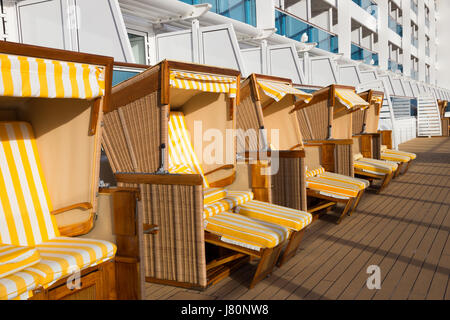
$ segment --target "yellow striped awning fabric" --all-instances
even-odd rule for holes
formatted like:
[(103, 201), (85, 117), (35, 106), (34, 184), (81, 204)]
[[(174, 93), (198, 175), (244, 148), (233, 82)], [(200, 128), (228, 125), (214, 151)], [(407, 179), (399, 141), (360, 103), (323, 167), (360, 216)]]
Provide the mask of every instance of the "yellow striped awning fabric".
[(39, 253), (36, 248), (28, 247), (23, 247), (1, 244), (0, 242), (0, 278), (5, 277), (13, 273), (17, 272), (37, 263), (40, 261), (40, 257)]
[(229, 98), (235, 98), (237, 90), (237, 78), (235, 77), (220, 76), (196, 73), (179, 71), (175, 70), (170, 70), (170, 86), (174, 88), (184, 89), (191, 90), (198, 90), (206, 92), (225, 93), (229, 94)]
[(257, 80), (258, 84), (263, 91), (266, 95), (272, 98), (277, 102), (283, 99), (287, 94), (291, 94), (296, 96), (306, 102), (310, 102), (312, 95), (304, 92), (300, 90), (286, 84), (282, 83), (264, 80)]
[[(188, 167), (192, 169), (195, 174), (201, 174), (203, 178), (203, 184), (204, 188), (208, 188), (209, 186), (208, 182), (203, 172), (202, 168), (194, 151), (185, 122), (184, 114), (181, 112), (171, 112), (170, 114), (168, 127), (169, 135), (168, 143), (169, 147), (169, 168), (177, 168)], [(181, 173), (179, 172), (170, 172), (173, 173)]]
[(288, 236), (288, 230), (284, 227), (259, 220), (254, 219), (238, 214), (226, 211), (215, 215), (205, 220), (205, 230), (220, 236), (222, 241), (249, 249), (258, 251), (263, 248), (272, 248), (285, 241)]
[(0, 239), (0, 243), (22, 246), (34, 246), (60, 235), (54, 216), (50, 214), (52, 208), (49, 195), (39, 159), (36, 143), (31, 126), (25, 122), (0, 122)]
[(283, 226), (290, 230), (300, 231), (312, 222), (312, 215), (307, 212), (289, 208), (265, 202), (255, 200), (251, 200), (235, 208), (235, 212), (244, 216)]
[(339, 181), (332, 180), (323, 178), (319, 176), (306, 178), (306, 187), (310, 189), (318, 192), (325, 195), (342, 199), (347, 199), (357, 197), (360, 191), (359, 186)]
[(0, 87), (0, 96), (21, 97), (63, 98), (71, 98), (90, 99), (104, 95), (105, 87), (105, 67), (64, 61), (42, 59), (30, 57), (0, 54), (0, 68), (1, 72)]
[(340, 103), (342, 103), (347, 109), (360, 108), (367, 108), (370, 104), (367, 102), (358, 95), (356, 94), (354, 90), (350, 89), (340, 88), (336, 88), (335, 90), (335, 94)]

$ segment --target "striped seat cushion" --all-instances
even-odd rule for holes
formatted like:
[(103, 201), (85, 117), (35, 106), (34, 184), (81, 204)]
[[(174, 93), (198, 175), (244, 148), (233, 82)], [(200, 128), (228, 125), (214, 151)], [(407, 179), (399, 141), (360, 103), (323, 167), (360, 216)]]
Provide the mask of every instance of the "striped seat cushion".
[(361, 158), (361, 159), (354, 161), (354, 165), (355, 169), (358, 169), (364, 172), (370, 173), (383, 176), (389, 174), (398, 169), (398, 164), (394, 162), (384, 160), (380, 160), (365, 158)]
[(319, 176), (306, 178), (306, 187), (310, 189), (318, 192), (323, 195), (337, 198), (342, 199), (348, 199), (353, 198), (357, 196), (361, 190), (359, 186), (338, 181), (323, 178)]
[(405, 156), (401, 155), (392, 153), (388, 153), (382, 152), (380, 157), (381, 157), (382, 160), (386, 160), (400, 163), (406, 163), (412, 160), (410, 159), (412, 158)]
[(32, 290), (33, 290), (39, 287), (40, 276), (21, 271), (20, 271), (0, 279), (0, 300), (11, 300), (15, 299), (26, 300), (32, 296)]
[(288, 229), (297, 231), (301, 230), (311, 223), (312, 219), (312, 215), (310, 213), (285, 207), (284, 207), (269, 203), (255, 200), (251, 200), (235, 208), (235, 212), (250, 218), (252, 218), (268, 222), (286, 227)]
[(40, 261), (40, 257), (39, 253), (36, 248), (26, 247), (21, 247), (10, 245), (0, 244), (0, 278), (5, 277), (13, 273), (17, 272), (37, 263)]
[(233, 191), (227, 190), (227, 196), (223, 200), (229, 202), (230, 206), (230, 208), (233, 208), (239, 205), (241, 205), (253, 199), (254, 195), (253, 192), (249, 191)]
[(50, 213), (52, 209), (49, 196), (39, 158), (36, 144), (30, 124), (25, 122), (0, 122), (0, 191), (0, 237), (0, 243), (22, 246), (34, 246), (60, 235), (59, 234), (55, 219)]
[(399, 155), (400, 156), (408, 157), (412, 160), (416, 159), (417, 155), (413, 153), (402, 151), (395, 150), (389, 149), (386, 149), (382, 150), (382, 153), (387, 154)]
[(364, 179), (355, 178), (348, 176), (329, 172), (325, 172), (321, 174), (320, 173), (319, 177), (325, 179), (327, 179), (333, 181), (337, 181), (342, 182), (353, 185), (358, 186), (360, 190), (366, 189), (366, 188), (370, 186), (370, 182)]
[(222, 188), (205, 188), (203, 192), (204, 205), (205, 207), (217, 201), (219, 201), (225, 198), (227, 194), (226, 190)]
[(265, 248), (272, 248), (284, 242), (287, 238), (288, 234), (288, 230), (284, 227), (259, 220), (254, 219), (238, 214), (227, 211), (215, 215), (205, 220), (205, 230), (212, 233), (220, 236), (222, 241), (228, 243), (237, 245), (246, 248), (258, 251)]
[(39, 283), (45, 288), (52, 285), (56, 281), (73, 273), (89, 267), (92, 267), (107, 261), (114, 257), (116, 250), (116, 246), (107, 241), (79, 238), (58, 237), (47, 242), (41, 244), (37, 246), (39, 252), (42, 260), (37, 264), (27, 268), (23, 272), (39, 277)]

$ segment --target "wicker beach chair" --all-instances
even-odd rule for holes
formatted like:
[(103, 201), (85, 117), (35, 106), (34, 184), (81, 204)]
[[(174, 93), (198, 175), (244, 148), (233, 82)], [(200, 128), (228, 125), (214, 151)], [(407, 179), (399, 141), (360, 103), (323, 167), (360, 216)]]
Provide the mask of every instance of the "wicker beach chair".
[[(259, 262), (250, 284), (250, 288), (271, 273), (289, 235), (289, 230), (279, 224), (255, 219), (248, 215), (236, 212), (237, 207), (252, 201), (253, 195), (249, 181), (247, 165), (242, 173), (236, 163), (236, 138), (227, 139), (230, 144), (218, 144), (215, 153), (224, 155), (224, 161), (209, 161), (204, 157), (211, 145), (202, 140), (209, 135), (224, 135), (235, 127), (236, 102), (239, 98), (240, 73), (234, 70), (170, 61), (164, 61), (113, 88), (111, 110), (104, 116), (104, 132), (103, 145), (120, 188), (138, 187), (140, 195), (137, 230), (124, 236), (124, 240), (133, 237), (133, 243), (137, 248), (134, 258), (143, 264), (123, 259), (118, 270), (125, 272), (137, 265), (143, 273), (135, 275), (140, 285), (145, 281), (194, 288), (203, 289), (218, 282), (251, 258), (258, 258)], [(311, 216), (305, 215), (305, 226)], [(121, 212), (114, 213), (120, 217)]]
[[(333, 206), (338, 202), (344, 202), (348, 206), (343, 214), (348, 214), (352, 204), (358, 203), (368, 182), (360, 179), (356, 179), (339, 174), (320, 172), (321, 177), (306, 176), (306, 166), (312, 157), (309, 147), (303, 144), (301, 125), (297, 120), (296, 114), (291, 112), (294, 106), (296, 96), (300, 96), (299, 100), (305, 100), (305, 92), (292, 90), (292, 93), (278, 99), (273, 98), (274, 94), (266, 91), (266, 83), (270, 83), (292, 87), (291, 80), (254, 74), (241, 83), (241, 102), (237, 111), (237, 118), (238, 128), (244, 130), (263, 128), (267, 130), (267, 136), (271, 136), (271, 131), (276, 130), (279, 134), (277, 141), (267, 138), (266, 142), (270, 145), (272, 150), (285, 150), (280, 152), (278, 171), (271, 176), (271, 185), (273, 186), (270, 190), (271, 199), (274, 203), (288, 207), (306, 210), (307, 204), (307, 195), (311, 198), (313, 194), (318, 195), (325, 201), (312, 205), (311, 200), (307, 212), (318, 212), (325, 208)], [(300, 152), (301, 158), (288, 157), (282, 155), (288, 154), (293, 151)], [(320, 167), (320, 161), (316, 161), (316, 167), (310, 165), (310, 170)], [(310, 179), (319, 180), (320, 184), (311, 185)], [(251, 149), (258, 147), (248, 144), (241, 148)], [(317, 188), (314, 192), (312, 187)], [(312, 96), (308, 95), (308, 99)]]
[(388, 148), (381, 143), (382, 138), (381, 133), (377, 131), (380, 112), (383, 101), (383, 93), (371, 90), (360, 93), (359, 94), (363, 99), (370, 103), (369, 108), (353, 113), (352, 125), (354, 137), (358, 137), (359, 141), (358, 142), (361, 148), (361, 153), (364, 158), (369, 158), (389, 161), (397, 163), (398, 165), (395, 176), (398, 176), (402, 171), (402, 167), (406, 166), (402, 173), (406, 173), (412, 161), (416, 158), (415, 154), (407, 152), (394, 150)]
[[(297, 102), (293, 111), (300, 128), (304, 143), (306, 155), (305, 162), (307, 170), (308, 196), (324, 200), (315, 205), (318, 211), (340, 202), (345, 206), (336, 223), (340, 223), (345, 215), (350, 215), (359, 203), (365, 190), (369, 186), (369, 182), (363, 179), (354, 178), (352, 127), (351, 123), (352, 113), (367, 107), (368, 103), (363, 100), (356, 95), (353, 87), (333, 85), (314, 91), (313, 97), (310, 103)], [(328, 181), (324, 181), (326, 177)]]
[[(93, 227), (97, 204), (98, 177), (101, 129), (99, 125), (103, 106), (108, 102), (111, 86), (112, 58), (64, 51), (5, 42), (0, 45), (1, 81), (0, 104), (0, 299), (36, 299), (41, 300), (76, 299), (115, 299), (114, 266), (115, 245), (107, 241), (74, 237), (88, 233)], [(74, 272), (80, 273), (80, 285), (71, 289), (65, 285)]]

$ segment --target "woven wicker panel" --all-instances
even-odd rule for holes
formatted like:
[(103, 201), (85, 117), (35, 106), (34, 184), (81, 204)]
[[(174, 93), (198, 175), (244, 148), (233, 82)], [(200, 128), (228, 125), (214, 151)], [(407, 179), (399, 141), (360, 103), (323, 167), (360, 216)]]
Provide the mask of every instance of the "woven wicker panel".
[(161, 107), (158, 106), (158, 93), (154, 92), (105, 115), (104, 117), (103, 146), (114, 172), (145, 172), (149, 173), (154, 172), (159, 168), (161, 162), (160, 155), (161, 136), (167, 137), (167, 127), (163, 128), (166, 132), (162, 132), (161, 127)]
[(305, 171), (305, 162), (304, 158), (279, 158), (279, 168), (278, 173), (272, 176), (272, 202), (275, 204), (301, 210), (306, 210), (306, 194)]
[(311, 130), (305, 109), (302, 109), (296, 112), (296, 113), (301, 133), (304, 140), (313, 140), (313, 138)]
[[(262, 125), (258, 119), (257, 108), (250, 95), (245, 99), (243, 100), (237, 108), (236, 113), (236, 129), (241, 129), (245, 135), (246, 130), (247, 131), (251, 129), (258, 135), (259, 130)], [(258, 143), (257, 139), (247, 139), (239, 133), (237, 139), (238, 147), (238, 151), (253, 150), (251, 151), (258, 150)]]
[(151, 235), (144, 235), (143, 240), (145, 276), (165, 280), (169, 280), (193, 284), (200, 286), (206, 286), (206, 264), (204, 238), (202, 186), (165, 185), (141, 185), (142, 205), (142, 223), (155, 224), (159, 226), (158, 234)]
[(374, 159), (381, 159), (381, 144), (382, 146), (381, 139), (381, 135), (373, 135), (372, 138), (372, 155)]
[(364, 116), (364, 112), (365, 111), (361, 110), (352, 113), (352, 133), (353, 135), (358, 134), (363, 132)]
[(314, 105), (309, 106), (298, 111), (297, 112), (297, 116), (301, 130), (302, 135), (305, 140), (323, 140), (327, 139), (328, 135), (328, 100), (324, 100)]
[(342, 144), (336, 144), (335, 149), (335, 172), (341, 174), (353, 177), (354, 176), (353, 157), (353, 145), (349, 144), (348, 145)]

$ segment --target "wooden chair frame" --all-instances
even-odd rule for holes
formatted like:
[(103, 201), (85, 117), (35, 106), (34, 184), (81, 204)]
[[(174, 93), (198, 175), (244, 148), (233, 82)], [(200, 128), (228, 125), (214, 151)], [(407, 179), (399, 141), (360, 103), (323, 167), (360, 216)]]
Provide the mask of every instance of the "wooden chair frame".
[[(250, 96), (255, 107), (255, 111), (257, 114), (259, 124), (259, 128), (264, 128), (264, 119), (263, 110), (277, 103), (274, 99), (270, 99), (264, 106), (262, 103), (262, 98), (257, 84), (258, 79), (263, 80), (268, 80), (274, 82), (278, 82), (292, 86), (292, 82), (290, 79), (271, 76), (258, 74), (252, 74), (241, 83), (241, 98), (242, 100)], [(270, 162), (271, 152), (265, 152), (269, 158), (265, 159), (260, 159), (257, 153), (246, 151), (244, 157), (246, 161), (257, 162), (252, 165), (252, 189), (255, 195), (255, 199), (266, 202), (272, 202), (271, 193), (272, 187), (269, 176), (262, 176), (260, 168), (267, 165), (261, 163), (261, 160)], [(287, 243), (284, 250), (281, 254), (277, 264), (280, 267), (295, 255), (300, 245), (305, 229), (291, 232)], [(277, 151), (280, 158), (305, 158), (305, 151), (301, 149), (299, 150), (283, 150)], [(294, 208), (297, 209), (307, 209), (305, 208)]]
[[(206, 285), (169, 280), (153, 277), (147, 277), (143, 279), (139, 270), (142, 270), (139, 248), (139, 241), (142, 232), (138, 231), (143, 229), (145, 233), (157, 235), (161, 226), (140, 226), (136, 218), (137, 202), (139, 198), (139, 190), (121, 187), (113, 189), (102, 189), (103, 192), (109, 192), (113, 193), (115, 228), (114, 232), (117, 237), (118, 251), (116, 256), (117, 266), (117, 282), (119, 299), (139, 299), (143, 297), (142, 287), (144, 282), (150, 282), (202, 290), (218, 282), (227, 276), (234, 270), (252, 258), (261, 258), (250, 285), (252, 287), (272, 271), (283, 247), (284, 243), (270, 249), (263, 249), (259, 252), (221, 241), (219, 237), (205, 231), (204, 242), (219, 247), (225, 254), (209, 262), (206, 266)], [(123, 82), (113, 89), (112, 99), (108, 112), (112, 112), (134, 101), (158, 91), (158, 107), (167, 110), (167, 115), (171, 109), (171, 89), (169, 80), (170, 70), (179, 70), (191, 72), (216, 75), (235, 76), (240, 83), (240, 73), (234, 70), (165, 60), (133, 78)], [(165, 158), (164, 167), (159, 174), (139, 173), (115, 173), (116, 180), (123, 185), (166, 185), (201, 186), (203, 182), (201, 175), (173, 174), (167, 174), (167, 148), (163, 147), (168, 145), (167, 125), (163, 123), (161, 127), (161, 147), (157, 152), (161, 152), (161, 159)], [(208, 176), (220, 170), (232, 170), (230, 175), (220, 180), (210, 183), (210, 187), (224, 187), (232, 184), (236, 177), (236, 171), (233, 165), (225, 165), (206, 172), (204, 175)], [(239, 86), (235, 98), (230, 98), (230, 118), (233, 119), (240, 97)], [(194, 213), (203, 217), (203, 211)], [(133, 81), (131, 86), (127, 81)], [(144, 230), (155, 230), (148, 232)]]
[[(80, 288), (69, 289), (66, 284), (70, 276), (63, 278), (59, 280), (47, 289), (39, 288), (33, 290), (33, 296), (30, 300), (58, 300), (62, 299), (77, 300), (96, 299), (100, 300), (116, 298), (115, 281), (115, 270), (114, 259), (95, 266), (81, 271)], [(102, 111), (100, 105), (107, 106), (110, 102), (113, 62), (113, 58), (109, 57), (30, 45), (16, 43), (5, 41), (0, 42), (0, 53), (6, 54), (79, 63), (97, 65), (105, 67), (105, 89), (104, 96), (96, 98), (93, 104), (89, 131), (89, 135), (95, 135), (97, 130), (97, 123)], [(86, 234), (92, 229), (95, 217), (95, 213), (91, 212), (87, 221), (59, 228), (61, 235), (71, 237)], [(92, 203), (78, 203), (51, 211), (51, 215), (57, 215), (77, 208), (85, 210), (92, 210)]]

